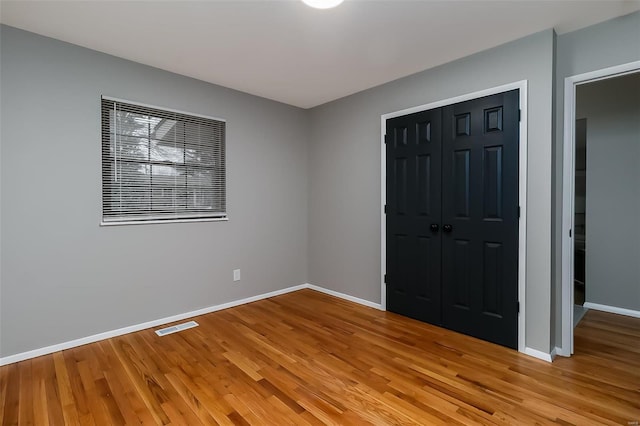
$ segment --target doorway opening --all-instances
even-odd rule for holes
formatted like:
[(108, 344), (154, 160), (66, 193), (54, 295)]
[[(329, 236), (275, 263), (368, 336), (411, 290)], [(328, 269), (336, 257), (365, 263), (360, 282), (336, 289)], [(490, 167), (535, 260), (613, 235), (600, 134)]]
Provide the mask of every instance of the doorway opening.
[(558, 354), (568, 356), (574, 353), (574, 329), (589, 309), (631, 316), (640, 317), (640, 271), (637, 260), (640, 256), (640, 231), (637, 225), (637, 213), (640, 209), (640, 194), (637, 183), (640, 177), (640, 61), (566, 78), (565, 84), (564, 157), (563, 165), (562, 282), (562, 347)]
[[(575, 139), (576, 143), (575, 150), (575, 163), (574, 228), (574, 310), (573, 327), (575, 328), (588, 309), (584, 307), (586, 290), (586, 187), (587, 125), (587, 118), (577, 118), (575, 126)], [(582, 116), (578, 112), (577, 116)]]

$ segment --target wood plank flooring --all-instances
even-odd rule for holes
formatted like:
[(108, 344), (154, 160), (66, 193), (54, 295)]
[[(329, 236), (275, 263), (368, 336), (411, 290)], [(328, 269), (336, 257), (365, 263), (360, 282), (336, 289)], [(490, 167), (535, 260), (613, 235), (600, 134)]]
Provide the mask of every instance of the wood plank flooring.
[(307, 289), (195, 318), (200, 327), (161, 337), (146, 330), (10, 365), (0, 367), (0, 416), (2, 424), (73, 425), (170, 424), (180, 425), (219, 424), (225, 425), (414, 424), (632, 424), (640, 419), (640, 320), (590, 311), (576, 329), (575, 356), (546, 363), (504, 348), (392, 314), (370, 309)]

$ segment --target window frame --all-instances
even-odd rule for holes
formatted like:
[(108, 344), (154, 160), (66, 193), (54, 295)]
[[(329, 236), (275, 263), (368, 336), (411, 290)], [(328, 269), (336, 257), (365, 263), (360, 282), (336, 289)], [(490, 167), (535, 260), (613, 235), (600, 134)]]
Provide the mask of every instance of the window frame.
[[(221, 118), (160, 106), (143, 103), (105, 95), (101, 95), (100, 100), (100, 153), (101, 163), (100, 167), (101, 179), (101, 213), (100, 226), (141, 225), (149, 224), (172, 223), (215, 222), (228, 221), (227, 191), (226, 172), (227, 167), (226, 148), (226, 127), (227, 121)], [(105, 220), (105, 207), (104, 200), (106, 187), (105, 184), (105, 165), (104, 150), (103, 129), (105, 124), (103, 121), (103, 100), (145, 108), (153, 109), (169, 113), (174, 113), (209, 120), (221, 122), (223, 127), (223, 133), (221, 143), (223, 175), (223, 179), (224, 203), (225, 207), (223, 212), (214, 217), (189, 217), (185, 214), (183, 217), (153, 218), (146, 219), (142, 218), (138, 219)], [(111, 126), (109, 121), (106, 126)]]

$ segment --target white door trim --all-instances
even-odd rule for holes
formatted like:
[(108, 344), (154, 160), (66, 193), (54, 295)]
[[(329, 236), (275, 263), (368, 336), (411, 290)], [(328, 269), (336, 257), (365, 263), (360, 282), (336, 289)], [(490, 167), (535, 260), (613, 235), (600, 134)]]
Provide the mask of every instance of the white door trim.
[(574, 283), (574, 270), (573, 236), (571, 231), (573, 227), (575, 190), (574, 186), (575, 176), (575, 131), (576, 109), (575, 101), (576, 91), (576, 86), (640, 71), (640, 60), (624, 64), (568, 77), (564, 81), (564, 114), (563, 169), (562, 238), (562, 345), (558, 350), (558, 354), (564, 356), (570, 356), (574, 353), (573, 325)]
[(384, 280), (386, 272), (386, 219), (384, 209), (386, 202), (386, 153), (385, 144), (386, 120), (397, 117), (417, 112), (424, 111), (513, 90), (519, 89), (519, 102), (521, 113), (521, 119), (519, 129), (519, 204), (521, 212), (519, 224), (518, 280), (518, 295), (520, 307), (518, 318), (518, 351), (525, 354), (526, 330), (525, 323), (526, 317), (525, 313), (526, 277), (526, 228), (527, 210), (526, 206), (527, 184), (527, 145), (528, 113), (527, 109), (528, 81), (523, 80), (479, 91), (385, 114), (381, 115), (381, 206), (380, 210), (381, 218), (381, 302), (382, 308), (386, 310), (386, 286)]

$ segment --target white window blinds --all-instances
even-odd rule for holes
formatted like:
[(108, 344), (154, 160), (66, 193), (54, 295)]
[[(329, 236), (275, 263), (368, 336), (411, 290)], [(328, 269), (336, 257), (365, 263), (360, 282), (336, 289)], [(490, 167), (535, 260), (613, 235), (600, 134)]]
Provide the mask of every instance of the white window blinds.
[(226, 217), (225, 146), (225, 121), (143, 106), (102, 97), (102, 176), (103, 224), (113, 223), (209, 219)]

